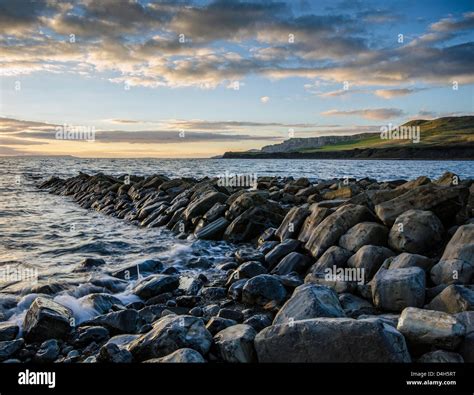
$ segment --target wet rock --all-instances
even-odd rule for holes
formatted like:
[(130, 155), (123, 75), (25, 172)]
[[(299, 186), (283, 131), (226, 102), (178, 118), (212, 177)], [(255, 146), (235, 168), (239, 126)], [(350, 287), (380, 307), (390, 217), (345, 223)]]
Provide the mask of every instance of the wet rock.
[(251, 305), (257, 304), (262, 306), (271, 301), (278, 303), (280, 303), (286, 298), (286, 291), (281, 282), (275, 276), (264, 274), (248, 279), (242, 290), (242, 302)]
[(341, 306), (336, 293), (331, 288), (319, 285), (311, 284), (305, 284), (296, 288), (292, 296), (282, 307), (277, 314), (272, 325), (284, 324), (291, 321), (322, 317), (344, 317), (345, 314)]
[(431, 279), (436, 284), (447, 284), (456, 283), (467, 284), (471, 283), (474, 276), (474, 224), (470, 224), (459, 227), (447, 245), (439, 262), (431, 269)]
[(454, 187), (444, 187), (428, 184), (413, 189), (395, 198), (375, 206), (375, 211), (378, 217), (388, 226), (392, 226), (398, 216), (411, 209), (420, 210), (431, 210), (440, 219), (443, 225), (447, 226), (455, 221), (457, 214), (463, 211), (466, 205), (469, 192), (467, 188), (462, 186)]
[(276, 265), (272, 271), (272, 274), (276, 274), (283, 275), (288, 274), (294, 272), (301, 274), (306, 272), (311, 263), (311, 259), (307, 256), (297, 252), (291, 252), (285, 257)]
[(105, 265), (106, 263), (103, 259), (97, 258), (87, 258), (82, 261), (81, 261), (79, 265), (81, 270), (90, 270), (95, 268), (101, 266)]
[(220, 240), (223, 235), (225, 230), (230, 223), (228, 220), (223, 217), (217, 219), (201, 228), (200, 230), (195, 233), (196, 238), (206, 240)]
[(210, 301), (214, 301), (224, 299), (227, 293), (227, 289), (223, 287), (203, 287), (200, 291), (200, 296), (204, 299)]
[(378, 308), (389, 311), (401, 311), (407, 307), (422, 307), (425, 299), (425, 274), (423, 270), (417, 267), (388, 270), (382, 268), (377, 274), (372, 281), (372, 295), (374, 305)]
[(184, 216), (186, 220), (190, 220), (198, 216), (203, 215), (217, 203), (223, 203), (227, 200), (228, 196), (220, 192), (208, 192), (190, 203), (184, 212)]
[(348, 293), (343, 294), (339, 295), (339, 301), (346, 316), (353, 318), (357, 318), (362, 315), (366, 315), (375, 314), (375, 309), (373, 305), (364, 299)]
[(181, 348), (190, 348), (195, 350), (204, 356), (209, 351), (212, 341), (212, 337), (208, 330), (204, 326), (203, 321), (199, 318), (187, 315), (180, 316), (172, 315), (167, 315), (154, 323), (152, 330), (130, 343), (129, 350), (138, 361), (165, 356)]
[(139, 282), (135, 287), (133, 291), (134, 293), (143, 299), (148, 299), (152, 297), (163, 293), (172, 291), (176, 289), (179, 285), (179, 277), (174, 275), (157, 274), (149, 277)]
[(224, 308), (219, 311), (218, 316), (219, 317), (233, 320), (237, 322), (242, 322), (243, 320), (243, 315), (241, 311), (227, 308)]
[(83, 347), (93, 342), (100, 343), (106, 341), (109, 337), (109, 331), (105, 327), (99, 326), (92, 326), (88, 327), (79, 327), (76, 332), (73, 340), (73, 344), (78, 347)]
[(468, 288), (460, 285), (454, 285), (454, 284), (447, 287), (433, 299), (431, 301), (426, 307), (427, 308), (433, 310), (441, 311), (452, 314), (464, 311), (474, 310), (474, 290)]
[(410, 362), (410, 357), (403, 336), (393, 328), (378, 322), (370, 322), (345, 318), (317, 318), (298, 321), (281, 325), (273, 325), (262, 330), (255, 338), (255, 346), (259, 362), (314, 362), (328, 363), (337, 361), (350, 363), (357, 362)]
[(50, 339), (61, 339), (66, 337), (70, 331), (70, 323), (73, 316), (71, 310), (52, 300), (41, 297), (37, 297), (30, 306), (25, 316), (23, 324), (24, 338), (29, 342), (39, 342)]
[[(257, 240), (257, 244), (259, 247), (263, 245), (264, 243), (272, 241), (276, 241), (276, 228), (271, 227), (267, 229), (266, 229)], [(254, 259), (249, 259), (252, 260)]]
[(265, 259), (266, 265), (270, 268), (275, 267), (285, 256), (299, 248), (300, 244), (301, 243), (297, 240), (292, 239), (288, 239), (278, 245), (265, 255)]
[(400, 252), (407, 252), (417, 254), (432, 254), (440, 245), (443, 239), (444, 232), (444, 228), (440, 220), (431, 211), (409, 210), (396, 218), (395, 222), (390, 231), (389, 236), (389, 246), (393, 249)]
[(280, 226), (274, 234), (282, 241), (289, 239), (295, 239), (299, 233), (301, 227), (304, 221), (310, 212), (306, 207), (302, 206), (302, 207), (292, 207), (283, 220)]
[(336, 246), (332, 246), (327, 249), (310, 269), (310, 273), (314, 276), (322, 275), (325, 274), (327, 269), (333, 269), (333, 267), (341, 268), (345, 267), (348, 260), (352, 255), (351, 252), (341, 247)]
[(339, 246), (354, 253), (356, 252), (365, 245), (385, 246), (387, 243), (388, 230), (385, 226), (372, 222), (362, 222), (349, 229), (339, 240)]
[(221, 331), (214, 336), (214, 342), (218, 351), (220, 358), (227, 362), (234, 363), (248, 363), (256, 361), (254, 346), (254, 339), (257, 333), (251, 326), (244, 324), (239, 324), (227, 328)]
[(84, 305), (82, 306), (91, 308), (95, 310), (100, 314), (104, 314), (110, 312), (110, 311), (114, 305), (120, 307), (124, 308), (124, 307), (121, 301), (115, 297), (109, 294), (102, 293), (98, 293), (94, 294), (89, 294), (78, 300)]
[(98, 362), (119, 363), (130, 363), (133, 359), (132, 354), (128, 350), (119, 348), (116, 344), (108, 343), (101, 347), (97, 360)]
[(347, 266), (351, 268), (355, 268), (364, 272), (364, 278), (365, 282), (370, 281), (382, 265), (385, 260), (390, 257), (394, 255), (394, 252), (387, 248), (379, 246), (366, 245), (362, 247), (353, 255), (347, 260)]
[(229, 288), (227, 293), (230, 299), (237, 301), (241, 300), (242, 294), (242, 290), (248, 279), (242, 279), (237, 281), (232, 283), (232, 284)]
[(3, 341), (7, 341), (14, 340), (18, 334), (19, 333), (19, 329), (18, 325), (15, 324), (10, 322), (4, 322), (0, 323), (0, 342)]
[(215, 316), (210, 318), (206, 325), (206, 329), (213, 335), (214, 335), (223, 330), (226, 328), (233, 326), (238, 324), (238, 322), (234, 320), (227, 318), (219, 317)]
[(203, 283), (202, 281), (198, 279), (193, 277), (181, 276), (179, 279), (179, 284), (178, 289), (183, 291), (186, 295), (197, 295), (202, 287), (203, 287)]
[(262, 274), (266, 274), (267, 270), (260, 263), (251, 261), (241, 264), (231, 275), (226, 285), (229, 286), (236, 281), (243, 279), (248, 279), (256, 276)]
[(297, 239), (303, 243), (309, 242), (308, 241), (313, 234), (313, 230), (331, 213), (331, 210), (327, 208), (321, 207), (317, 204), (312, 204), (309, 209), (311, 213), (305, 219), (298, 236)]
[(155, 358), (144, 361), (144, 363), (204, 363), (206, 362), (200, 353), (195, 350), (188, 348), (182, 348), (166, 356), (159, 358)]
[(9, 341), (1, 341), (0, 344), (0, 362), (7, 360), (14, 356), (17, 352), (21, 350), (24, 345), (24, 340), (22, 338), (18, 339)]
[(81, 323), (81, 326), (103, 326), (113, 335), (119, 334), (134, 333), (138, 330), (138, 323), (139, 315), (137, 311), (132, 309), (128, 309), (101, 315), (91, 320)]
[(365, 221), (370, 221), (374, 217), (367, 208), (363, 206), (351, 205), (349, 204), (341, 207), (324, 219), (319, 225), (314, 228), (311, 236), (305, 246), (306, 249), (311, 252), (312, 256), (317, 259), (330, 247), (337, 244), (340, 237), (347, 232), (350, 228), (359, 223)]
[(236, 251), (235, 253), (235, 257), (238, 263), (244, 263), (250, 261), (264, 262), (265, 257), (262, 253), (252, 248), (250, 248), (244, 247), (246, 248), (241, 248)]
[(442, 350), (437, 350), (435, 351), (429, 352), (422, 355), (417, 361), (419, 363), (462, 363), (465, 361), (460, 354), (453, 352), (446, 351)]
[(59, 345), (57, 339), (51, 339), (42, 343), (34, 358), (36, 362), (53, 362), (58, 358), (60, 351)]
[(128, 280), (132, 279), (136, 279), (138, 274), (144, 274), (155, 273), (159, 272), (163, 270), (163, 263), (158, 260), (151, 259), (132, 265), (122, 269), (112, 272), (112, 276), (122, 279)]
[(415, 344), (426, 344), (447, 349), (455, 349), (459, 344), (465, 334), (465, 327), (452, 316), (442, 312), (409, 307), (404, 309), (399, 319), (397, 329), (404, 335), (406, 339)]

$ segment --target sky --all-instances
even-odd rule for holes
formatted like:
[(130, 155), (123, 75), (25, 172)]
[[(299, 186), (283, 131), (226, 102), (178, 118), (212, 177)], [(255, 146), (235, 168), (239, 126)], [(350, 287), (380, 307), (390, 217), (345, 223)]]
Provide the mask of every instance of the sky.
[(380, 127), (389, 124), (398, 125), (410, 120), (472, 114), (474, 106), (474, 9), (472, 1), (408, 0), (384, 1), (332, 0), (250, 1), (46, 0), (0, 0), (0, 155), (71, 155), (83, 157), (209, 157), (229, 151), (256, 149), (294, 137), (310, 137), (380, 131)]

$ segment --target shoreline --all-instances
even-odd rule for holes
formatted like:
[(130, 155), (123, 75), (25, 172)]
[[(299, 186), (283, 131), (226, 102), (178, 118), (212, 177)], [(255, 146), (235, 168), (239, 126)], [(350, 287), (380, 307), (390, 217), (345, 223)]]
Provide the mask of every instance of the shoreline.
[[(167, 227), (179, 238), (227, 241), (235, 252), (214, 265), (197, 260), (192, 273), (151, 259), (96, 279), (107, 291), (98, 292), (92, 288), (83, 298), (98, 314), (93, 318), (76, 324), (71, 310), (52, 298), (59, 294), (53, 291), (37, 295), (27, 309), (20, 338), (18, 325), (8, 323), (0, 329), (0, 336), (7, 350), (0, 359), (21, 362), (383, 362), (432, 362), (440, 360), (472, 362), (466, 328), (472, 323), (474, 304), (471, 306), (474, 258), (468, 246), (474, 242), (474, 185), (471, 179), (462, 180), (453, 173), (446, 173), (435, 181), (421, 175), (415, 180), (379, 181), (370, 178), (311, 182), (305, 178), (259, 177), (256, 190), (218, 185), (218, 179), (169, 178), (161, 175), (120, 177), (81, 174), (67, 179), (53, 177), (39, 185), (39, 189), (71, 199), (81, 206), (144, 227)], [(77, 271), (94, 274), (105, 262), (100, 258), (87, 258), (77, 264)], [(126, 305), (115, 296), (119, 289), (126, 289), (137, 298)], [(452, 330), (440, 339), (440, 320), (452, 322)], [(454, 267), (462, 276), (453, 282), (449, 272)], [(355, 345), (350, 342), (354, 336), (364, 340)], [(350, 345), (351, 353), (344, 352)]]

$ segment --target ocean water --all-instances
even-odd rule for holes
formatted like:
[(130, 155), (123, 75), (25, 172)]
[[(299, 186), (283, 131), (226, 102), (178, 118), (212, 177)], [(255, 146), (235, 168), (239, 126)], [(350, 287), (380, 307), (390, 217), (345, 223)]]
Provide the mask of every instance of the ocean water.
[[(97, 314), (82, 306), (80, 297), (88, 292), (91, 280), (108, 272), (148, 259), (160, 259), (167, 265), (176, 265), (186, 268), (191, 260), (203, 257), (216, 264), (231, 254), (233, 247), (223, 242), (210, 242), (187, 240), (178, 240), (166, 229), (141, 229), (122, 220), (109, 217), (93, 211), (82, 209), (67, 197), (56, 196), (37, 189), (36, 184), (54, 175), (65, 178), (83, 172), (90, 174), (101, 172), (112, 175), (133, 174), (139, 175), (164, 174), (171, 177), (189, 176), (198, 178), (207, 176), (212, 177), (229, 173), (280, 176), (307, 177), (314, 180), (338, 177), (372, 177), (378, 180), (412, 179), (424, 174), (435, 179), (448, 170), (456, 173), (461, 177), (474, 177), (474, 161), (408, 161), (310, 160), (235, 160), (204, 159), (182, 160), (134, 159), (23, 158), (0, 158), (0, 308), (3, 294), (14, 294), (20, 296), (20, 303), (0, 318), (21, 322), (24, 313), (35, 296), (32, 292), (38, 285), (51, 284), (60, 284), (66, 288), (54, 297), (72, 308), (79, 322)], [(82, 273), (73, 271), (85, 257), (103, 258), (107, 263), (94, 273)], [(135, 300), (129, 291), (133, 283), (117, 296), (125, 302)]]

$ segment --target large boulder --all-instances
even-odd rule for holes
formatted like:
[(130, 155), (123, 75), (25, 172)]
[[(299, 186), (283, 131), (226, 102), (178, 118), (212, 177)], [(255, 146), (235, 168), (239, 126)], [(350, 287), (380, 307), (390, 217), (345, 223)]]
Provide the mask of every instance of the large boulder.
[(447, 287), (435, 297), (431, 301), (427, 306), (429, 309), (441, 311), (453, 314), (465, 311), (474, 310), (474, 290), (460, 285), (454, 285), (454, 284)]
[(240, 324), (231, 326), (217, 333), (214, 337), (214, 342), (218, 351), (218, 353), (221, 359), (227, 362), (234, 363), (246, 363), (255, 362), (256, 358), (254, 347), (254, 339), (257, 333), (251, 326), (244, 324)]
[(348, 230), (339, 240), (339, 246), (352, 252), (356, 252), (365, 245), (372, 245), (383, 246), (387, 244), (388, 229), (384, 226), (380, 224), (372, 222), (363, 222), (358, 224), (357, 224)]
[(137, 310), (131, 309), (126, 309), (113, 312), (96, 317), (91, 320), (85, 321), (80, 324), (82, 326), (101, 326), (105, 328), (113, 335), (121, 334), (134, 333), (137, 331), (139, 324), (139, 315)]
[(195, 234), (196, 238), (200, 239), (209, 240), (220, 240), (224, 234), (225, 230), (230, 223), (227, 219), (221, 217), (208, 224), (199, 229)]
[(387, 262), (390, 269), (396, 269), (412, 267), (418, 267), (426, 271), (430, 269), (433, 264), (433, 260), (422, 255), (416, 254), (406, 253), (402, 253), (402, 254), (388, 258)]
[(431, 269), (431, 279), (436, 284), (447, 284), (456, 283), (467, 284), (471, 283), (474, 276), (474, 224), (470, 224), (459, 227), (447, 245), (439, 262)]
[(157, 358), (166, 356), (179, 349), (186, 348), (194, 349), (203, 355), (207, 354), (212, 344), (212, 336), (206, 328), (202, 320), (194, 316), (184, 315), (179, 316), (171, 314), (165, 316), (154, 323), (152, 329), (148, 332), (130, 343), (128, 348), (136, 360), (141, 361), (153, 358)]
[(155, 358), (144, 361), (146, 363), (205, 363), (206, 361), (199, 352), (193, 349), (187, 348), (184, 348), (177, 350), (170, 354), (160, 358)]
[(443, 187), (430, 184), (420, 186), (405, 193), (393, 199), (384, 202), (375, 206), (375, 211), (378, 217), (388, 226), (392, 226), (398, 216), (407, 211), (412, 209), (419, 210), (429, 210), (435, 213), (445, 226), (452, 224), (456, 221), (456, 217), (458, 213), (462, 213), (465, 209), (469, 193), (468, 188), (463, 186), (451, 187)]
[(342, 235), (355, 225), (364, 221), (369, 221), (373, 219), (373, 215), (371, 213), (366, 207), (349, 204), (341, 207), (324, 219), (319, 225), (314, 228), (311, 236), (305, 246), (307, 250), (311, 252), (312, 256), (317, 259), (330, 247), (336, 244)]
[(306, 218), (310, 213), (307, 207), (292, 207), (283, 220), (280, 226), (275, 233), (278, 238), (282, 241), (289, 238), (294, 239), (298, 234), (303, 223)]
[(320, 275), (325, 273), (327, 269), (333, 269), (334, 267), (341, 268), (345, 267), (348, 260), (352, 256), (351, 252), (341, 247), (337, 246), (333, 246), (328, 248), (316, 262), (312, 265), (310, 269), (310, 273), (316, 276)]
[(248, 280), (243, 287), (242, 292), (242, 302), (252, 305), (264, 305), (270, 302), (282, 303), (286, 296), (286, 291), (280, 280), (276, 277), (271, 275), (261, 274)]
[(465, 333), (465, 327), (453, 316), (442, 312), (409, 307), (403, 310), (398, 322), (397, 329), (411, 342), (415, 344), (426, 344), (447, 349), (455, 349), (461, 341)]
[(407, 252), (417, 254), (431, 254), (437, 250), (442, 242), (444, 233), (444, 228), (440, 220), (431, 211), (410, 210), (397, 217), (389, 233), (389, 246), (393, 249), (400, 252)]
[(262, 330), (255, 338), (255, 346), (259, 362), (313, 362), (320, 363), (343, 362), (349, 363), (360, 362), (410, 362), (410, 357), (403, 336), (391, 326), (384, 324), (379, 321), (372, 322), (347, 318), (318, 318), (296, 321), (281, 325), (273, 325)]
[(148, 277), (138, 283), (134, 288), (133, 292), (141, 298), (144, 299), (148, 299), (154, 296), (159, 295), (166, 292), (170, 292), (178, 288), (179, 284), (179, 277), (175, 275), (156, 274)]
[(417, 267), (412, 267), (408, 268), (388, 270), (381, 268), (372, 281), (372, 296), (374, 305), (378, 308), (384, 310), (397, 312), (402, 310), (407, 307), (422, 307), (425, 299), (425, 272), (421, 269)]
[(293, 272), (300, 274), (302, 274), (306, 272), (312, 260), (307, 256), (297, 252), (292, 252), (282, 259), (272, 271), (272, 274), (276, 274), (281, 275), (289, 274)]
[(41, 297), (37, 297), (30, 306), (25, 316), (23, 324), (24, 337), (26, 341), (35, 342), (41, 342), (50, 339), (63, 339), (68, 335), (71, 329), (71, 325), (73, 314), (71, 310), (52, 300)]
[(277, 314), (272, 325), (282, 324), (297, 320), (324, 317), (344, 317), (345, 314), (341, 306), (336, 293), (333, 289), (325, 286), (307, 283), (296, 288), (292, 296), (282, 307)]
[(385, 247), (379, 246), (367, 245), (362, 247), (353, 255), (347, 260), (347, 266), (362, 271), (364, 274), (364, 281), (367, 282), (372, 279), (375, 274), (379, 269), (382, 265), (386, 259), (394, 255), (394, 252), (389, 249)]
[(285, 256), (299, 248), (300, 244), (298, 240), (291, 239), (287, 239), (276, 246), (270, 251), (265, 255), (265, 261), (268, 267), (272, 268), (278, 264)]

